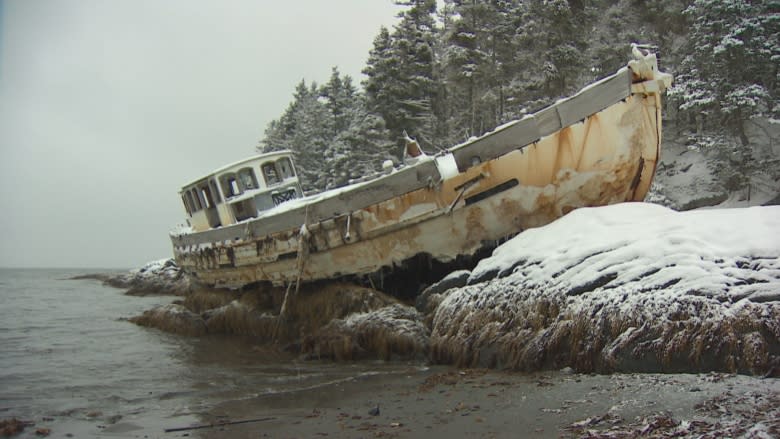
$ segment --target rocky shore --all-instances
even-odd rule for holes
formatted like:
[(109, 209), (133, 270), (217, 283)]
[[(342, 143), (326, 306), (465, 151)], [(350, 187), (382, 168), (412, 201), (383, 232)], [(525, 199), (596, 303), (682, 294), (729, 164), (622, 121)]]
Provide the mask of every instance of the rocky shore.
[(766, 376), (780, 376), (780, 237), (780, 207), (710, 210), (679, 213), (656, 205), (638, 203), (578, 210), (548, 226), (527, 231), (503, 245), (471, 271), (457, 271), (418, 294), (415, 307), (376, 290), (336, 281), (305, 285), (288, 299), (285, 313), (280, 315), (285, 289), (257, 286), (238, 291), (209, 289), (197, 286), (170, 261), (159, 261), (104, 282), (138, 292), (182, 295), (170, 305), (160, 306), (132, 319), (135, 323), (183, 335), (230, 334), (251, 336), (262, 342), (275, 343), (308, 358), (357, 359), (426, 359), (432, 363), (526, 371), (557, 370), (568, 367), (578, 372), (727, 372)]
[(780, 435), (780, 381), (728, 374), (579, 374), (566, 371), (524, 374), (477, 369), (456, 370), (434, 368), (423, 372), (410, 371), (408, 376), (369, 376), (319, 392), (307, 392), (306, 397), (291, 407), (288, 395), (269, 395), (249, 400), (227, 401), (211, 409), (201, 425), (214, 426), (199, 431), (202, 438), (293, 437), (297, 438), (322, 437), (354, 438), (381, 437), (397, 438), (462, 437), (514, 438), (518, 437), (611, 439), (644, 437), (651, 438), (687, 437), (692, 438), (716, 438), (725, 437), (770, 438)]
[(77, 276), (72, 279), (94, 279), (116, 288), (125, 289), (127, 295), (143, 296), (150, 295), (170, 295), (185, 296), (194, 291), (196, 283), (179, 268), (173, 259), (163, 259), (149, 262), (142, 267), (125, 273), (112, 274), (108, 273), (89, 274)]
[[(382, 437), (516, 437), (519, 431), (533, 437), (611, 438), (624, 437), (776, 437), (780, 432), (777, 420), (780, 397), (780, 241), (780, 207), (703, 210), (680, 213), (656, 205), (636, 203), (574, 211), (555, 223), (524, 232), (501, 246), (471, 270), (456, 271), (417, 293), (413, 304), (373, 289), (339, 281), (304, 284), (298, 292), (258, 285), (238, 290), (209, 289), (192, 281), (171, 260), (153, 262), (136, 271), (100, 279), (135, 294), (169, 294), (172, 300), (131, 319), (136, 324), (185, 336), (248, 341), (247, 358), (282, 354), (303, 365), (378, 359), (393, 361), (344, 364), (345, 371), (356, 364), (382, 364), (404, 369), (389, 373), (376, 371), (290, 391), (227, 395), (198, 409), (195, 421), (163, 426), (183, 428), (176, 434), (203, 437)], [(105, 433), (123, 435), (145, 427), (129, 419), (106, 428)]]

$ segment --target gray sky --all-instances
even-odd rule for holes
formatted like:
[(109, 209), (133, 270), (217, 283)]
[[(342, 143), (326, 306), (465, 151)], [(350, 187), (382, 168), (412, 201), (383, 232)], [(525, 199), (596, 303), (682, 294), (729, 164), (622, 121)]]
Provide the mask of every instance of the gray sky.
[(208, 1), (192, 0), (0, 0), (0, 255), (0, 267), (137, 267), (148, 261), (172, 255), (167, 232), (186, 217), (177, 193), (180, 186), (215, 168), (251, 155), (269, 121), (278, 117), (290, 102), (295, 85), (302, 79), (325, 82), (334, 65), (357, 82), (380, 25), (393, 26), (399, 8), (389, 0)]

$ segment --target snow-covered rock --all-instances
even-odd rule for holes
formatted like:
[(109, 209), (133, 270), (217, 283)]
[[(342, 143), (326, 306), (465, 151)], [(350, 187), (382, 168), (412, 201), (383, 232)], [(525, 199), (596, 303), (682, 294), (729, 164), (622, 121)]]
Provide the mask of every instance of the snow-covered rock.
[(415, 306), (420, 312), (427, 313), (433, 310), (439, 303), (447, 292), (454, 288), (461, 287), (467, 284), (469, 278), (471, 273), (467, 270), (458, 270), (449, 274), (439, 281), (424, 289), (416, 299)]
[(171, 333), (190, 336), (197, 336), (206, 334), (207, 330), (206, 325), (201, 316), (190, 311), (182, 305), (176, 304), (167, 304), (158, 306), (146, 311), (142, 315), (128, 319), (132, 322), (141, 326), (149, 327), (159, 329)]
[(158, 294), (185, 295), (194, 289), (193, 281), (177, 265), (173, 259), (160, 259), (146, 264), (142, 267), (128, 272), (106, 278), (104, 283), (119, 288), (126, 288), (129, 295), (147, 295)]
[(368, 356), (386, 359), (424, 357), (428, 350), (428, 330), (422, 321), (422, 315), (414, 308), (397, 303), (376, 310), (364, 313), (354, 313), (343, 319), (335, 319), (304, 341), (303, 350), (308, 356), (333, 358), (342, 360)]
[(434, 361), (533, 370), (570, 366), (581, 371), (674, 371), (723, 370), (762, 374), (780, 362), (780, 206), (677, 212), (652, 204), (626, 203), (618, 205), (577, 210), (545, 227), (528, 230), (495, 250), (493, 256), (480, 262), (469, 278), (469, 285), (449, 292), (434, 313), (431, 343)]

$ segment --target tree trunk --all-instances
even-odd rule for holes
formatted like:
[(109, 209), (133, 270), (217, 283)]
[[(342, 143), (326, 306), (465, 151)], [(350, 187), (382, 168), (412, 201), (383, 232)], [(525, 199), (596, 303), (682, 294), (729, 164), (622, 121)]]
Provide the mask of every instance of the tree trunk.
[(745, 131), (744, 122), (742, 119), (739, 119), (737, 123), (737, 128), (739, 137), (743, 146), (748, 146), (749, 144), (749, 139)]

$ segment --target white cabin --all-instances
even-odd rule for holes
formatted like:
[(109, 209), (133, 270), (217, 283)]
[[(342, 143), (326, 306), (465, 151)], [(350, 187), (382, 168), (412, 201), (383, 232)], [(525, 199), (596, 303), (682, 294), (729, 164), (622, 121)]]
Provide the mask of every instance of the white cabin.
[(257, 217), (259, 213), (289, 200), (302, 197), (303, 192), (292, 159), (292, 151), (284, 150), (257, 155), (223, 167), (183, 187), (180, 192), (188, 217), (188, 221), (193, 231), (198, 232), (232, 224), (251, 218)]

